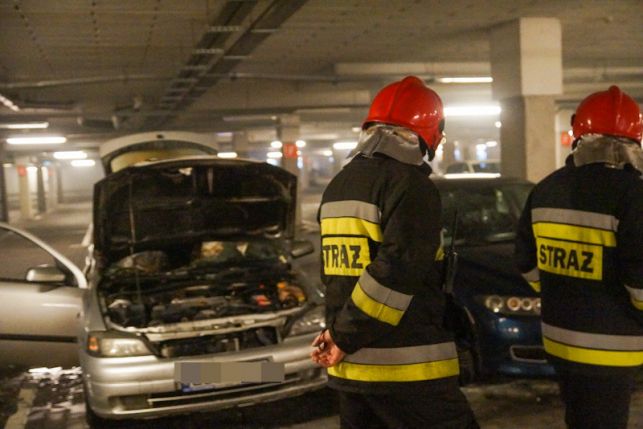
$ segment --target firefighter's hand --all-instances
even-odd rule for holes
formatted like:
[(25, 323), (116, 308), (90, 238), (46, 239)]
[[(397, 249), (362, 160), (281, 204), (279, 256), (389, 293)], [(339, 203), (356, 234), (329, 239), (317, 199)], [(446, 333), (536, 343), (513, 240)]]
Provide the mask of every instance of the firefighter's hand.
[(325, 330), (317, 336), (311, 345), (316, 348), (311, 354), (312, 361), (325, 368), (331, 367), (341, 362), (346, 355), (335, 343), (328, 330)]

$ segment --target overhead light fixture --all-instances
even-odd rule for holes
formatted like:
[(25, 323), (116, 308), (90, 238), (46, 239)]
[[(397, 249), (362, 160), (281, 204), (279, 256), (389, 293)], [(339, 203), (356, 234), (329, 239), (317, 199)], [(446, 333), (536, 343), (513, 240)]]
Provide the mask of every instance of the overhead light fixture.
[(358, 126), (355, 126), (351, 128), (352, 132), (357, 133), (359, 133), (362, 129), (362, 128)]
[(277, 140), (275, 140), (270, 143), (270, 146), (275, 149), (279, 149), (282, 148), (283, 145), (281, 141)]
[(500, 114), (502, 108), (498, 105), (465, 105), (461, 106), (448, 106), (444, 108), (444, 115), (447, 117), (480, 116), (494, 116)]
[(306, 141), (302, 140), (297, 140), (295, 143), (297, 148), (302, 148), (306, 146)]
[(0, 95), (0, 103), (6, 107), (13, 111), (19, 111), (20, 109), (13, 101), (6, 97), (1, 94)]
[(11, 137), (6, 139), (7, 143), (13, 145), (28, 145), (51, 144), (61, 144), (66, 142), (68, 140), (62, 136), (31, 136), (29, 137)]
[(237, 158), (238, 155), (237, 152), (231, 151), (227, 152), (218, 152), (217, 155), (220, 158), (224, 158), (228, 159)]
[(83, 151), (58, 151), (53, 153), (54, 158), (57, 159), (62, 160), (85, 159), (87, 158), (87, 153)]
[(321, 154), (327, 157), (331, 157), (333, 154), (332, 150), (328, 149), (321, 151)]
[(498, 146), (498, 142), (494, 140), (490, 140), (492, 141), (488, 141), (484, 144), (488, 147), (496, 147)]
[(277, 159), (282, 158), (283, 155), (282, 152), (278, 152), (274, 151), (275, 152), (268, 152), (267, 154), (267, 158), (273, 159)]
[(478, 77), (442, 77), (436, 78), (436, 81), (442, 83), (489, 83), (493, 82), (493, 78), (485, 76), (480, 76)]
[(354, 149), (357, 145), (357, 141), (341, 141), (333, 144), (333, 148), (336, 150), (350, 150)]
[(92, 167), (96, 164), (95, 160), (91, 159), (77, 159), (71, 161), (71, 165), (74, 167)]
[(502, 123), (499, 121), (495, 121), (494, 125), (496, 128), (500, 128), (502, 127)]
[(45, 121), (38, 122), (34, 122), (14, 123), (4, 123), (0, 124), (0, 129), (45, 129), (49, 127), (49, 122)]
[(9, 163), (5, 163), (4, 162), (3, 167), (8, 168), (13, 167), (13, 164)]

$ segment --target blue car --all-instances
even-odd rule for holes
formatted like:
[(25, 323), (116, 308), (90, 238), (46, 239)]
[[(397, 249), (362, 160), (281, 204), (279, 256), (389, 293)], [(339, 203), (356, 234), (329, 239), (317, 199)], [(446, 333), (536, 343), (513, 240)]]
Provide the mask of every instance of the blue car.
[[(465, 307), (477, 340), (471, 356), (478, 376), (485, 378), (501, 375), (521, 377), (548, 377), (554, 375), (553, 368), (547, 362), (541, 339), (540, 314), (540, 298), (514, 266), (513, 257), (516, 224), (533, 184), (528, 181), (482, 175), (467, 175), (467, 177), (436, 179), (435, 182), (441, 194), (443, 213), (445, 247), (450, 248), (452, 241), (458, 255), (457, 268), (453, 282), (453, 293), (457, 302)], [(453, 229), (457, 233), (453, 243)]]

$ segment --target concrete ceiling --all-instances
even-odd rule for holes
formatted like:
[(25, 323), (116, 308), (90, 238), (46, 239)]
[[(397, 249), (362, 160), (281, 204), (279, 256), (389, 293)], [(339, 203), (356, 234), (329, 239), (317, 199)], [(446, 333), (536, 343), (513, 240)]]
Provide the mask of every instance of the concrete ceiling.
[[(521, 17), (557, 17), (563, 26), (564, 93), (558, 98), (562, 106), (571, 106), (588, 93), (616, 83), (641, 100), (643, 96), (643, 34), (640, 30), (643, 7), (641, 0), (529, 0), (452, 0), (446, 1), (354, 0), (148, 0), (126, 1), (76, 0), (0, 0), (0, 93), (18, 108), (0, 104), (0, 123), (31, 119), (49, 120), (49, 133), (65, 133), (72, 146), (93, 146), (113, 136), (150, 129), (184, 129), (208, 132), (251, 130), (251, 139), (259, 145), (272, 138), (281, 113), (300, 114), (302, 137), (313, 142), (356, 137), (351, 128), (359, 124), (374, 93), (383, 85), (407, 73), (419, 74), (430, 82), (438, 76), (489, 76), (489, 32), (494, 26)], [(492, 103), (490, 84), (438, 84), (431, 84), (443, 97), (446, 104)], [(472, 121), (465, 127), (456, 120), (460, 135), (470, 138), (489, 132), (489, 124)], [(0, 139), (11, 133), (0, 129)]]

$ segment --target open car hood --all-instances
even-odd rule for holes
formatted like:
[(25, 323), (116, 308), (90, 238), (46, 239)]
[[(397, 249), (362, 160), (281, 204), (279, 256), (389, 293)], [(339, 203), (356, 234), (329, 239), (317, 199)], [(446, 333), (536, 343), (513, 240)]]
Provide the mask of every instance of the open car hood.
[(182, 244), (192, 241), (226, 238), (247, 239), (271, 237), (293, 238), (294, 232), (296, 197), (296, 176), (281, 168), (264, 163), (245, 160), (230, 160), (211, 157), (201, 157), (157, 162), (130, 167), (108, 176), (95, 185), (93, 211), (95, 250), (110, 263), (135, 252)]

